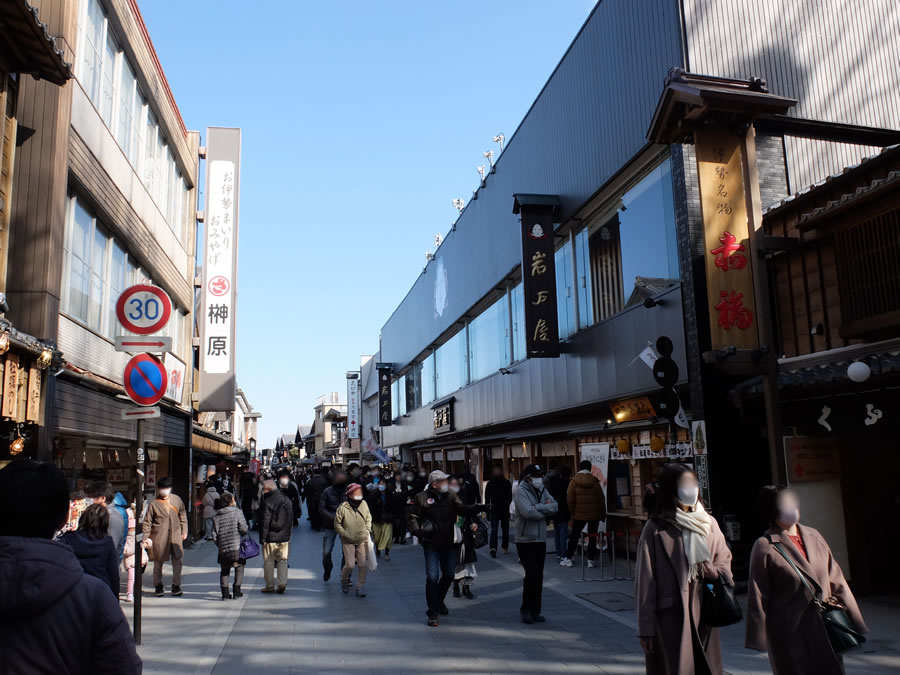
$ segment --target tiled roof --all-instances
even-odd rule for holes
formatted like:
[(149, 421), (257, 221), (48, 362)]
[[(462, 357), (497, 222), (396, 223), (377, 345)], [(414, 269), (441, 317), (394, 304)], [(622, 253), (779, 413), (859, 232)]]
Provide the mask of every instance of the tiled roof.
[[(40, 21), (38, 9), (25, 0), (0, 0), (0, 23), (4, 28), (3, 41), (14, 45), (15, 49), (11, 50), (12, 62), (8, 64), (11, 71), (35, 75), (60, 86), (73, 77), (72, 64), (66, 61), (64, 51), (56, 38), (50, 35), (47, 24)], [(5, 51), (5, 46), (0, 46), (0, 50)]]

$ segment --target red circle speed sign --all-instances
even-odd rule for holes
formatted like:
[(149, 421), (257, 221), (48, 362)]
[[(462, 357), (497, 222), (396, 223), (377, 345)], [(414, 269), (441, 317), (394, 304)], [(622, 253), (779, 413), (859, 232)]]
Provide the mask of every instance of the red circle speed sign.
[(139, 284), (126, 289), (119, 297), (116, 304), (116, 315), (121, 325), (126, 329), (138, 335), (148, 335), (158, 332), (167, 324), (171, 316), (172, 310), (171, 300), (163, 290), (157, 287), (143, 284)]
[(141, 353), (129, 360), (125, 367), (123, 377), (123, 383), (127, 394), (137, 405), (148, 406), (154, 405), (162, 399), (168, 386), (168, 378), (166, 369), (157, 359), (150, 355)]

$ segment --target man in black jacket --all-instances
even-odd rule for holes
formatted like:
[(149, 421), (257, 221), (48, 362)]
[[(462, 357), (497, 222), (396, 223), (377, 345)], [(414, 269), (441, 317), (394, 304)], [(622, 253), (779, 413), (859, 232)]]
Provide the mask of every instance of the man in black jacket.
[[(274, 481), (270, 479), (263, 483), (263, 502), (260, 508), (260, 540), (263, 545), (263, 561), (265, 586), (262, 590), (263, 593), (284, 593), (287, 585), (288, 573), (289, 542), (291, 537), (293, 507), (289, 498), (277, 489)], [(276, 563), (277, 564), (278, 588), (274, 587)]]
[(278, 489), (291, 501), (292, 507), (292, 517), (294, 526), (299, 525), (298, 520), (302, 513), (300, 491), (290, 472), (285, 468), (280, 471), (278, 475)]
[(492, 478), (488, 481), (485, 491), (485, 501), (491, 508), (491, 515), (490, 552), (492, 557), (497, 557), (498, 531), (502, 525), (502, 549), (504, 554), (508, 554), (509, 538), (509, 529), (510, 507), (512, 500), (512, 486), (510, 481), (503, 476), (502, 466), (494, 466), (492, 470)]
[(333, 525), (337, 509), (346, 498), (345, 492), (348, 479), (346, 471), (338, 470), (334, 475), (334, 483), (323, 491), (318, 508), (324, 529), (323, 542), (323, 580), (328, 582), (333, 568), (332, 553), (337, 535)]
[(322, 518), (319, 511), (319, 503), (322, 495), (329, 483), (327, 474), (327, 470), (323, 468), (312, 476), (307, 483), (305, 489), (307, 504), (307, 508), (313, 531), (320, 531), (322, 528)]
[(449, 492), (448, 474), (436, 469), (428, 476), (428, 488), (416, 496), (408, 513), (408, 527), (410, 532), (419, 538), (424, 550), (426, 570), (426, 594), (428, 626), (438, 626), (438, 614), (449, 614), (444, 600), (454, 577), (458, 554), (454, 541), (454, 527), (457, 517), (471, 515), (485, 509), (483, 504), (464, 505), (457, 496)]
[(389, 509), (393, 517), (393, 535), (394, 543), (406, 545), (407, 515), (408, 508), (415, 496), (411, 485), (403, 477), (399, 471), (394, 474), (393, 480), (388, 482), (388, 499)]

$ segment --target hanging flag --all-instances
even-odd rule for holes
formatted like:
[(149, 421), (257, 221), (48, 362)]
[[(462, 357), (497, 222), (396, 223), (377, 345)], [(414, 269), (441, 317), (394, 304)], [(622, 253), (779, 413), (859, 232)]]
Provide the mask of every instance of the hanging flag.
[(652, 346), (648, 344), (648, 345), (639, 355), (639, 357), (647, 366), (652, 368), (654, 364), (658, 358), (658, 356)]
[(677, 414), (673, 420), (675, 424), (686, 429), (690, 429), (690, 425), (685, 411), (679, 399), (679, 408)]

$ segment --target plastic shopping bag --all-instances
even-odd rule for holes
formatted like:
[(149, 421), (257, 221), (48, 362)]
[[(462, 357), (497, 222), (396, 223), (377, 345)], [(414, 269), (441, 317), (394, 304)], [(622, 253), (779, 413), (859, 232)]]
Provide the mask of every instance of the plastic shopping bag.
[(367, 567), (369, 571), (375, 571), (378, 565), (378, 561), (376, 556), (375, 545), (373, 540), (371, 537), (367, 539)]

